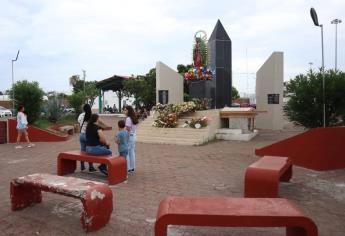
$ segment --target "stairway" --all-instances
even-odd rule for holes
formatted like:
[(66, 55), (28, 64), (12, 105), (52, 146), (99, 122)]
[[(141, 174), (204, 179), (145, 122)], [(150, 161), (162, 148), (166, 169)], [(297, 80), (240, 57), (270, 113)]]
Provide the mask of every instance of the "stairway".
[[(186, 115), (178, 120), (178, 126), (175, 128), (161, 128), (153, 127), (152, 124), (154, 122), (154, 118), (151, 116), (149, 117), (139, 124), (137, 131), (137, 142), (148, 143), (167, 144), (184, 145), (201, 145), (215, 138), (215, 133), (218, 128), (218, 123), (220, 123), (219, 112), (218, 110), (207, 110), (205, 111), (198, 111), (194, 113), (190, 113)], [(193, 118), (198, 118), (204, 116), (210, 118), (208, 126), (204, 128), (198, 129), (188, 128), (183, 128), (182, 126), (186, 120), (190, 120)]]

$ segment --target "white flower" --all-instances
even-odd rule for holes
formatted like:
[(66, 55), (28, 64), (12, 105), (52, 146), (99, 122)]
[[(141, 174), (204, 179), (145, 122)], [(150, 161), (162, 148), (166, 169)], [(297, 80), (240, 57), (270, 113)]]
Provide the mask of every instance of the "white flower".
[(182, 128), (184, 128), (188, 127), (188, 123), (184, 123), (182, 126)]
[(200, 129), (201, 127), (202, 126), (198, 123), (193, 126), (197, 129)]

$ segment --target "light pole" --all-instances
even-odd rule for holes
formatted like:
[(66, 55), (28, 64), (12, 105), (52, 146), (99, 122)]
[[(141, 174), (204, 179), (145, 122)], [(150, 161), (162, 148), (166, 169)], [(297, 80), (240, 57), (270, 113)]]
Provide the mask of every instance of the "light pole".
[(14, 84), (14, 77), (13, 62), (16, 61), (17, 61), (19, 54), (20, 50), (18, 50), (17, 54), (16, 59), (12, 59), (12, 97), (13, 95), (12, 102), (12, 111), (14, 115), (14, 105), (15, 99)]
[(313, 62), (310, 62), (308, 63), (310, 67), (309, 69), (312, 70), (312, 68)]
[(325, 106), (325, 83), (324, 66), (324, 51), (323, 34), (323, 27), (322, 23), (321, 25), (319, 24), (317, 14), (314, 8), (311, 8), (310, 11), (311, 17), (315, 26), (317, 26), (321, 27), (321, 35), (322, 53), (322, 69), (321, 67), (322, 73), (322, 81), (323, 99), (323, 127), (326, 127), (326, 123)]
[(83, 82), (84, 91), (84, 95), (85, 93), (85, 83), (86, 71), (85, 70), (81, 70), (83, 71), (83, 78), (84, 84)]
[(335, 24), (335, 30), (336, 28), (335, 35), (335, 72), (337, 69), (337, 25), (341, 23), (342, 21), (339, 19), (335, 19), (331, 21), (331, 24)]

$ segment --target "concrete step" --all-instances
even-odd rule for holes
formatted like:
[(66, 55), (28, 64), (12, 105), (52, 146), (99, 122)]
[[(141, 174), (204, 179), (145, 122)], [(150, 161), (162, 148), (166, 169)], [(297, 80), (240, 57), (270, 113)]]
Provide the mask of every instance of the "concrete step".
[(155, 138), (145, 137), (143, 138), (137, 138), (136, 140), (137, 142), (148, 143), (168, 144), (185, 145), (199, 145), (203, 143), (203, 140), (197, 139), (179, 139), (165, 138), (159, 137)]

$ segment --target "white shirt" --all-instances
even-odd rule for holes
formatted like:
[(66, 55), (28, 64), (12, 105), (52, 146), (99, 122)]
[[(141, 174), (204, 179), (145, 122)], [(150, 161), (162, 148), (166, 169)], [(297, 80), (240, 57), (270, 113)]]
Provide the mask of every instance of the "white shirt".
[(26, 115), (22, 112), (18, 112), (17, 117), (17, 123), (20, 124), (21, 124), (26, 127), (28, 123)]
[(88, 122), (86, 121), (83, 123), (85, 115), (85, 112), (84, 112), (80, 114), (78, 118), (78, 122), (80, 126), (80, 133), (86, 133), (86, 129)]
[(129, 133), (136, 133), (137, 125), (133, 124), (133, 123), (130, 117), (127, 117), (125, 121), (125, 126), (129, 128), (129, 130), (130, 128)]

